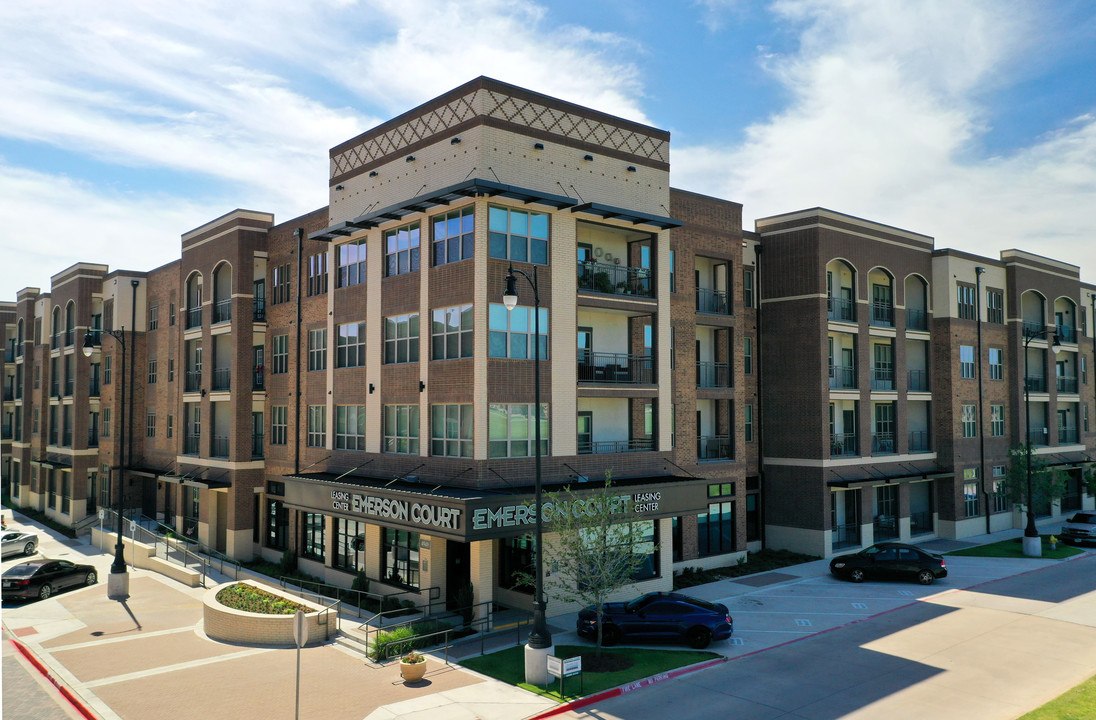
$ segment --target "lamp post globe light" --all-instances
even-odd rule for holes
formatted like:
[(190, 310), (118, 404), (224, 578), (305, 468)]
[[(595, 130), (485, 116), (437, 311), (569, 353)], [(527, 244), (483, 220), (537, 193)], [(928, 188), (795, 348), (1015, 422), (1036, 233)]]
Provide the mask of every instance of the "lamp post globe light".
[(1060, 338), (1056, 330), (1044, 329), (1031, 332), (1024, 330), (1023, 346), (1024, 350), (1024, 374), (1026, 441), (1026, 481), (1027, 521), (1023, 538), (1023, 552), (1025, 556), (1037, 557), (1041, 556), (1041, 540), (1035, 522), (1035, 512), (1033, 504), (1032, 457), (1032, 435), (1030, 417), (1030, 386), (1028, 350), (1033, 339), (1044, 338), (1053, 331), (1051, 349), (1056, 356), (1061, 350)]
[(546, 622), (545, 613), (543, 557), (542, 494), (541, 406), (540, 361), (540, 309), (536, 267), (533, 266), (532, 275), (520, 270), (515, 270), (511, 264), (505, 279), (506, 284), (502, 299), (507, 311), (512, 311), (518, 304), (517, 275), (525, 278), (533, 291), (534, 305), (534, 332), (533, 336), (534, 382), (535, 501), (535, 583), (533, 607), (533, 624), (525, 650), (525, 682), (541, 686), (548, 684), (547, 659), (553, 649), (553, 641)]

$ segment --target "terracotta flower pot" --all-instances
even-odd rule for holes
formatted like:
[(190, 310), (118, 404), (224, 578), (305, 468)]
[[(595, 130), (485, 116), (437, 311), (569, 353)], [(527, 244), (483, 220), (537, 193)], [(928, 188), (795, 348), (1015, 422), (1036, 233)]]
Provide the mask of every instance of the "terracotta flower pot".
[(401, 660), (400, 665), (401, 675), (405, 682), (416, 682), (423, 679), (426, 669), (427, 664), (424, 658), (423, 662), (412, 663), (408, 663)]

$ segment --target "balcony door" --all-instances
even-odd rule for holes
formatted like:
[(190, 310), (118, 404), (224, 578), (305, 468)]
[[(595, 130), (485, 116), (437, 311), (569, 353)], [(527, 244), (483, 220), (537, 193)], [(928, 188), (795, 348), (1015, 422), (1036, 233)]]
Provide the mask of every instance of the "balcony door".
[(577, 453), (584, 454), (592, 452), (592, 412), (588, 411), (580, 411), (577, 415)]

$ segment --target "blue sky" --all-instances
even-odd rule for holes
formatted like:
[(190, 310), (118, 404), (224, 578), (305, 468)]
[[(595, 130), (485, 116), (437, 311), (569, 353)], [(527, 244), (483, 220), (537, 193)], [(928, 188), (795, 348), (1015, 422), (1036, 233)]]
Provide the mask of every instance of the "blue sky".
[(1096, 228), (1088, 219), (1096, 205), (1096, 4), (1084, 1), (721, 0), (461, 0), (438, 0), (160, 1), (8, 0), (0, 7), (0, 223), (0, 298), (10, 299), (26, 285), (48, 289), (51, 275), (78, 261), (100, 262), (115, 268), (149, 269), (178, 258), (180, 234), (237, 207), (271, 211), (280, 222), (325, 204), (328, 148), (480, 74), (670, 130), (673, 186), (743, 202), (746, 227), (756, 218), (818, 205), (934, 236), (938, 245), (992, 256), (1012, 246), (1081, 265), (1084, 280), (1096, 282)]

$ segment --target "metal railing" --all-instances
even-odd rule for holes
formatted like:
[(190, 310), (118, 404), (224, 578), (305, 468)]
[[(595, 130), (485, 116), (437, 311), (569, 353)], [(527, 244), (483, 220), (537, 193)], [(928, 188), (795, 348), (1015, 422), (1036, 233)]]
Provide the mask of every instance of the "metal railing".
[(231, 309), (232, 303), (232, 299), (224, 299), (216, 302), (213, 307), (213, 315), (212, 324), (230, 322), (232, 314)]
[(876, 517), (873, 521), (873, 529), (874, 541), (891, 540), (899, 538), (899, 532), (897, 518), (892, 515), (882, 515)]
[(214, 368), (212, 371), (212, 391), (229, 391), (231, 383), (231, 368)]
[(872, 301), (871, 308), (870, 324), (874, 326), (891, 327), (894, 325), (894, 306), (890, 303)]
[(1028, 444), (1033, 447), (1038, 446), (1048, 446), (1048, 432), (1046, 428), (1036, 428), (1028, 432)]
[(831, 389), (855, 389), (857, 385), (856, 369), (852, 366), (846, 366), (832, 365), (829, 369), (829, 385)]
[(847, 523), (834, 526), (831, 531), (831, 548), (836, 549), (857, 546), (861, 545), (860, 532), (860, 527), (858, 523)]
[(253, 371), (253, 390), (261, 390), (265, 389), (265, 383), (264, 370), (262, 366), (256, 366)]
[(830, 296), (827, 300), (827, 311), (829, 320), (844, 322), (855, 322), (856, 318), (855, 305), (854, 301)]
[(697, 361), (696, 366), (696, 379), (697, 387), (708, 388), (727, 388), (732, 387), (732, 375), (729, 363), (723, 362), (717, 362)]
[(1066, 342), (1073, 343), (1077, 342), (1076, 337), (1076, 328), (1068, 325), (1059, 325), (1057, 328), (1057, 333), (1061, 342)]
[(578, 454), (609, 454), (652, 451), (654, 447), (653, 438), (640, 438), (638, 439), (611, 441), (579, 441), (577, 448)]
[(931, 437), (928, 431), (924, 430), (909, 431), (909, 440), (908, 452), (913, 453), (922, 453), (931, 451), (930, 443)]
[(1065, 376), (1056, 376), (1056, 384), (1057, 392), (1075, 394), (1078, 392), (1078, 388), (1077, 377)]
[(928, 372), (924, 370), (911, 369), (907, 371), (907, 391), (912, 392), (929, 392)]
[(858, 446), (858, 439), (856, 433), (835, 433), (831, 435), (831, 440), (830, 457), (849, 457), (859, 455)]
[(264, 458), (264, 433), (260, 432), (253, 433), (252, 444), (252, 459), (260, 459)]
[(917, 535), (930, 534), (934, 532), (933, 517), (933, 513), (928, 511), (923, 511), (919, 512), (910, 512), (910, 531), (911, 535)]
[(74, 377), (66, 377), (64, 381), (64, 397), (72, 397), (74, 393)]
[(99, 397), (101, 393), (101, 385), (99, 380), (92, 378), (89, 383), (89, 397)]
[(89, 427), (88, 434), (87, 447), (90, 448), (98, 447), (99, 443), (99, 435), (98, 431), (96, 427)]
[(650, 270), (646, 268), (620, 266), (594, 262), (578, 262), (577, 267), (578, 289), (609, 294), (654, 297)]
[(210, 456), (216, 458), (227, 458), (229, 455), (229, 438), (226, 436), (213, 435), (211, 439), (211, 443)]
[(200, 435), (186, 435), (184, 438), (183, 454), (188, 455), (199, 455)]
[(892, 454), (896, 453), (895, 436), (894, 432), (878, 432), (872, 434), (872, 455)]
[(1047, 392), (1046, 377), (1033, 376), (1029, 376), (1025, 378), (1025, 387), (1030, 392)]
[(891, 391), (895, 389), (894, 374), (893, 368), (871, 368), (871, 389), (881, 391)]
[(74, 328), (69, 328), (65, 330), (65, 347), (70, 347), (74, 346), (75, 340), (75, 332)]
[(706, 288), (696, 288), (696, 310), (700, 313), (728, 315), (732, 315), (732, 309), (728, 301), (728, 293), (724, 291), (719, 291)]
[(266, 322), (266, 306), (265, 299), (261, 298), (255, 298), (253, 308), (253, 320), (256, 322)]
[(184, 392), (199, 392), (201, 385), (201, 380), (202, 370), (186, 370), (184, 376)]
[(734, 460), (734, 451), (732, 440), (729, 436), (697, 436), (697, 460)]
[(578, 356), (577, 377), (578, 382), (608, 383), (615, 384), (650, 384), (654, 382), (653, 359), (650, 355), (635, 355), (611, 353), (580, 351)]
[(1024, 337), (1034, 337), (1042, 335), (1046, 329), (1045, 323), (1041, 321), (1032, 321), (1024, 320), (1022, 323), (1022, 332)]
[(7, 348), (5, 351), (5, 362), (9, 363), (14, 362), (16, 356), (14, 348)]
[(202, 309), (200, 306), (186, 309), (186, 329), (191, 329), (201, 327), (202, 323)]
[(1078, 441), (1078, 430), (1077, 426), (1058, 426), (1058, 444), (1076, 444)]
[(62, 447), (72, 447), (72, 443), (73, 433), (71, 429), (65, 429), (62, 434)]
[(912, 309), (906, 308), (906, 329), (924, 331), (928, 330), (927, 315), (925, 311)]

